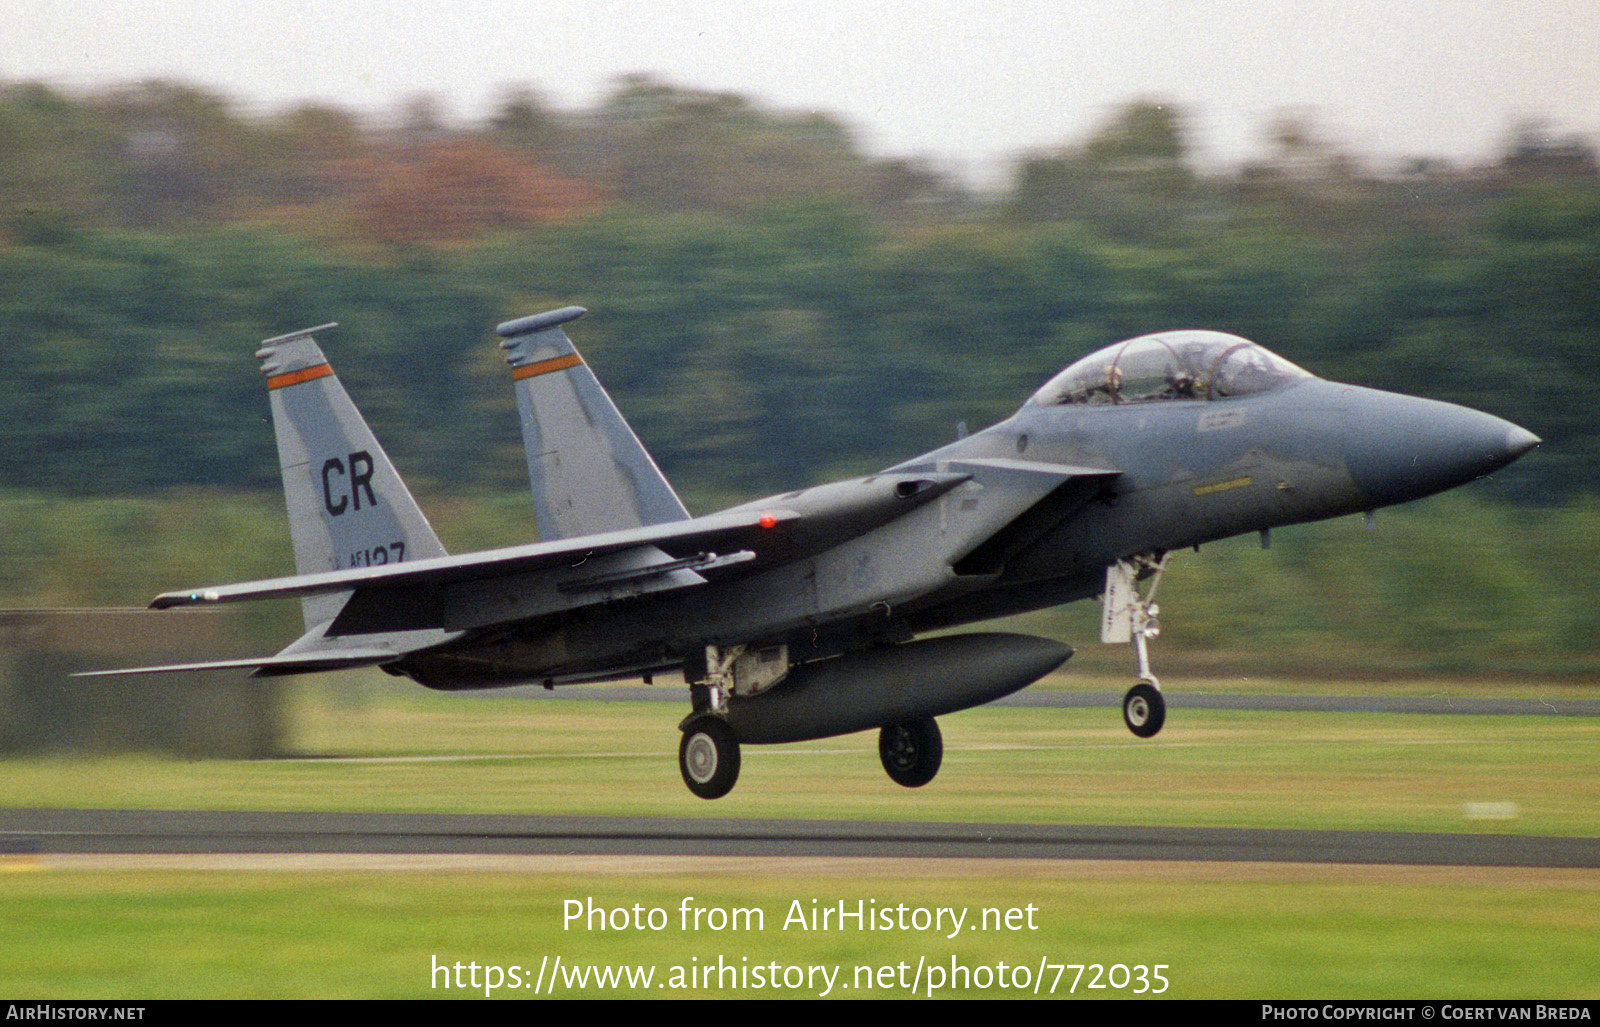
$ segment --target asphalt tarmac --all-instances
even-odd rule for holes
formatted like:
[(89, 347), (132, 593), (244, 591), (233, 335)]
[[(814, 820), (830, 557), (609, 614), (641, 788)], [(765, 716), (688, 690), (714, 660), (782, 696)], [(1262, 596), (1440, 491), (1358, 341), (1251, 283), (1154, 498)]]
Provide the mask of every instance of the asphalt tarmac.
[[(1600, 838), (1481, 834), (1073, 825), (970, 824), (748, 819), (301, 812), (0, 809), (0, 856), (23, 854), (405, 854), (974, 858), (1253, 862), (1565, 868), (1600, 868)], [(1171, 708), (1504, 715), (1600, 716), (1600, 701), (1386, 697), (1171, 694)], [(591, 686), (555, 690), (515, 689), (545, 698), (623, 701), (682, 700), (681, 687)], [(994, 704), (1045, 707), (1119, 706), (1118, 693), (1027, 691)]]
[(972, 858), (1197, 861), (1569, 868), (1600, 868), (1600, 838), (1476, 834), (1167, 827), (935, 823), (711, 818), (585, 817), (451, 814), (0, 809), (0, 855), (99, 854), (261, 854), (267, 853), (706, 856)]

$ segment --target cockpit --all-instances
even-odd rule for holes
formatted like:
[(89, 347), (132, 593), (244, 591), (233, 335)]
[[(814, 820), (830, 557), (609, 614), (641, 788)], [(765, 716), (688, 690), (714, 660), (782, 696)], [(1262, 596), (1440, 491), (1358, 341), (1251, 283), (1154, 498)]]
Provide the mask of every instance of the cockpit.
[(1216, 331), (1180, 330), (1141, 336), (1108, 346), (1080, 360), (1049, 381), (1033, 396), (1032, 403), (1044, 406), (1071, 404), (1121, 404), (1179, 400), (1218, 400), (1276, 389), (1313, 376), (1299, 367), (1244, 338)]

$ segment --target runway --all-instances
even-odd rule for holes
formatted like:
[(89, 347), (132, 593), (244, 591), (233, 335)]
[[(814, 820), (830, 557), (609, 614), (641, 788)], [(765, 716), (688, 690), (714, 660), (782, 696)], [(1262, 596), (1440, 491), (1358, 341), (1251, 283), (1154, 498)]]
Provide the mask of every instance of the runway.
[(0, 809), (0, 854), (415, 854), (960, 858), (1249, 862), (1563, 868), (1600, 868), (1600, 838), (1469, 834), (1172, 827), (934, 823), (712, 818), (588, 817), (446, 814)]

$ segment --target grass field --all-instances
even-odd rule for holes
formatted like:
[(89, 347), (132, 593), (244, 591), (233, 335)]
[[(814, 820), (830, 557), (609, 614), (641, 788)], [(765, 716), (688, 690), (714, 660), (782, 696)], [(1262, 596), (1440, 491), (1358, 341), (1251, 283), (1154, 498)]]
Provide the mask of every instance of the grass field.
[[(656, 966), (659, 973), (706, 962), (856, 966), (939, 964), (1166, 964), (1171, 997), (1596, 997), (1600, 989), (1600, 872), (1206, 864), (1123, 864), (1002, 861), (543, 860), (498, 865), (447, 860), (428, 870), (81, 869), (62, 862), (0, 860), (0, 991), (32, 997), (394, 997), (472, 993), (430, 989), (431, 959), (532, 968), (543, 958)], [(1113, 709), (983, 709), (945, 718), (946, 765), (933, 785), (911, 792), (887, 782), (870, 735), (747, 751), (742, 781), (729, 798), (711, 804), (688, 796), (676, 769), (676, 705), (440, 695), (386, 685), (367, 687), (357, 699), (313, 684), (297, 690), (288, 709), (295, 760), (191, 762), (144, 758), (14, 760), (0, 764), (0, 801), (12, 806), (383, 810), (806, 817), (1459, 831), (1600, 836), (1599, 719), (1176, 710), (1158, 740), (1133, 740)], [(792, 899), (1038, 909), (1037, 931), (943, 934), (782, 931), (784, 912)], [(675, 909), (686, 894), (701, 904), (763, 908), (767, 929), (739, 936), (707, 931), (562, 931), (562, 901), (592, 896), (599, 905)], [(1475, 803), (1516, 811), (1510, 819), (1468, 820)], [(659, 988), (646, 995), (735, 994), (730, 988)], [(737, 993), (791, 997), (815, 994), (821, 986)], [(905, 997), (900, 987), (829, 995)], [(991, 987), (971, 995), (1032, 993)], [(592, 987), (566, 994), (617, 995)]]
[[(621, 874), (78, 872), (10, 874), (0, 884), (0, 964), (6, 993), (31, 997), (485, 997), (482, 990), (445, 989), (431, 973), (434, 962), (533, 967), (560, 954), (567, 965), (631, 963), (657, 968), (650, 988), (562, 987), (558, 995), (814, 997), (822, 988), (764, 989), (661, 987), (673, 967), (728, 963), (843, 966), (847, 988), (834, 988), (833, 997), (907, 997), (905, 986), (866, 990), (854, 967), (915, 965), (1026, 966), (1036, 975), (1039, 964), (1165, 965), (1169, 997), (1595, 997), (1600, 976), (1600, 877), (1526, 873), (1493, 880), (1487, 873), (1379, 873), (1374, 882), (1302, 867), (1248, 868), (1211, 876), (1185, 865), (1162, 869), (1099, 865), (930, 873), (885, 870), (817, 875), (771, 873), (741, 861), (730, 874), (679, 862), (676, 870)], [(1035, 909), (1035, 930), (943, 932), (784, 929), (791, 903), (814, 900), (912, 907), (965, 906), (976, 923), (982, 909)], [(661, 931), (563, 929), (564, 901), (573, 898), (600, 906), (664, 910)], [(681, 930), (679, 907), (686, 895), (701, 907), (762, 909), (763, 930)], [(1075, 997), (1131, 997), (1131, 988), (1090, 990), (1084, 980)], [(970, 987), (968, 995), (1028, 995), (1029, 989)], [(1055, 997), (1068, 998), (1074, 970), (1055, 983)], [(495, 998), (533, 997), (525, 990), (500, 989)]]
[[(302, 690), (291, 704), (291, 746), (306, 757), (275, 761), (193, 762), (131, 757), (96, 760), (40, 759), (0, 762), (0, 794), (7, 805), (150, 808), (358, 810), (792, 817), (1508, 832), (1600, 836), (1600, 718), (1499, 717), (1176, 710), (1159, 738), (1142, 742), (1127, 733), (1115, 709), (979, 709), (941, 719), (947, 747), (944, 769), (928, 788), (907, 791), (891, 784), (879, 765), (873, 733), (790, 746), (748, 747), (739, 786), (725, 799), (708, 803), (688, 795), (676, 768), (678, 705), (440, 695), (384, 684), (355, 700), (315, 688)], [(1465, 820), (1468, 804), (1515, 803), (1514, 820)]]

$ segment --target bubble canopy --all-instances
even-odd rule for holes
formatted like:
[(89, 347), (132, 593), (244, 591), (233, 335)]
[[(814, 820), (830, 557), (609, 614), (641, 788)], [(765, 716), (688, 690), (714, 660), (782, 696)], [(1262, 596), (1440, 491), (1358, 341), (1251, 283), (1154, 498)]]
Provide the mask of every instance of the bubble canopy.
[(1264, 392), (1312, 377), (1309, 373), (1247, 339), (1217, 331), (1183, 330), (1140, 336), (1108, 346), (1074, 363), (1043, 386), (1031, 401), (1040, 406), (1075, 404), (1102, 405), (1182, 400), (1207, 401)]

